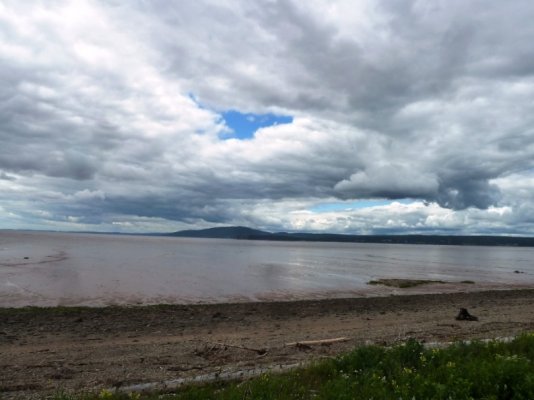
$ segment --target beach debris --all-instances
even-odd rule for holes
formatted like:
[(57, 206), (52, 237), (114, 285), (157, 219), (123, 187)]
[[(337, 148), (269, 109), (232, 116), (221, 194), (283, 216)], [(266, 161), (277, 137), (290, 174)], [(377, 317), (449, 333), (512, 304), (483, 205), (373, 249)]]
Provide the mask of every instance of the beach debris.
[(74, 377), (75, 371), (71, 369), (64, 367), (59, 367), (61, 368), (56, 368), (55, 372), (52, 373), (47, 375), (47, 378), (55, 380), (67, 379), (71, 379)]
[(336, 338), (325, 339), (317, 340), (313, 340), (294, 342), (287, 343), (284, 345), (289, 346), (294, 346), (298, 348), (309, 348), (313, 345), (329, 345), (335, 343), (348, 341), (350, 339), (347, 337), (338, 337)]
[(215, 345), (210, 345), (206, 344), (201, 348), (197, 348), (193, 351), (195, 355), (203, 358), (207, 358), (213, 354), (224, 349)]
[(255, 352), (259, 355), (262, 356), (266, 354), (267, 350), (264, 348), (259, 349), (255, 348), (252, 348), (244, 346), (235, 345), (219, 343), (207, 343), (209, 344), (214, 348), (218, 347), (220, 348), (224, 348), (226, 351), (226, 348), (232, 348), (250, 351)]
[(459, 329), (460, 327), (460, 325), (456, 324), (439, 324), (439, 323), (435, 326), (442, 327), (448, 327), (456, 329)]
[(471, 315), (466, 308), (460, 308), (459, 314), (457, 315), (456, 320), (463, 321), (478, 321), (478, 317)]

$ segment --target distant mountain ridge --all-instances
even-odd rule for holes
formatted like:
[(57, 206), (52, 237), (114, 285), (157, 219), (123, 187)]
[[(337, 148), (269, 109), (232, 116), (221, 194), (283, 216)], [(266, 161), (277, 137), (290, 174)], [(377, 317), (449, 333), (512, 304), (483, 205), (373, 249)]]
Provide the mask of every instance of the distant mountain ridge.
[(210, 238), (244, 239), (254, 239), (267, 238), (272, 236), (272, 233), (262, 231), (246, 227), (238, 226), (233, 226), (231, 227), (218, 227), (199, 230), (188, 230), (180, 231), (169, 234), (170, 236), (185, 237)]
[(220, 227), (197, 230), (187, 230), (166, 234), (165, 236), (181, 237), (231, 239), (252, 240), (292, 241), (333, 242), (376, 243), (409, 244), (459, 245), (494, 246), (509, 246), (534, 247), (534, 237), (498, 236), (467, 236), (445, 235), (358, 235), (336, 234), (308, 233), (296, 233), (278, 232), (274, 233), (263, 231), (241, 226), (231, 226), (229, 227)]

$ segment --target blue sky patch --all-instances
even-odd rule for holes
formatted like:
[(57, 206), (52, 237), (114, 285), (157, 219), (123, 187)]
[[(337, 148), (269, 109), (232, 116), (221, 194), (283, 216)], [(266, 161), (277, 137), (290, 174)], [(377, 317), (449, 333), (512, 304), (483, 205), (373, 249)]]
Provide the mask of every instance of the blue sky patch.
[(341, 202), (325, 203), (319, 204), (311, 208), (310, 207), (310, 211), (317, 212), (323, 212), (338, 211), (350, 209), (360, 209), (379, 206), (384, 206), (392, 204), (393, 202), (397, 202), (403, 204), (410, 204), (415, 201), (412, 199), (386, 200), (382, 199), (378, 200), (371, 199), (373, 200), (358, 200), (350, 202)]
[(256, 131), (261, 128), (282, 124), (288, 124), (293, 122), (293, 117), (289, 116), (277, 115), (271, 113), (265, 114), (244, 113), (234, 110), (230, 110), (222, 113), (222, 117), (227, 126), (232, 130), (232, 134), (222, 138), (251, 139)]
[[(243, 140), (252, 138), (257, 130), (261, 128), (282, 124), (289, 124), (293, 122), (293, 116), (278, 115), (271, 113), (263, 114), (247, 113), (243, 113), (236, 110), (229, 110), (224, 112), (220, 113), (222, 119), (230, 130), (230, 132), (220, 135), (221, 139), (227, 139), (234, 138)], [(211, 109), (201, 103), (198, 98), (191, 92), (187, 95), (200, 109)]]

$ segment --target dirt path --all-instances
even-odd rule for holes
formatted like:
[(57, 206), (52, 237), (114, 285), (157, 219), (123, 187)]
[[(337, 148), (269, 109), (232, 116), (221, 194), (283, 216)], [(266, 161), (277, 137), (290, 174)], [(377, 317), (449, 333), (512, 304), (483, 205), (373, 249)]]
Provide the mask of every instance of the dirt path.
[[(413, 337), (424, 341), (450, 341), (458, 339), (503, 337), (534, 330), (534, 290), (510, 290), (471, 293), (435, 294), (310, 301), (179, 306), (166, 306), (54, 309), (0, 309), (0, 398), (40, 398), (61, 389), (71, 391), (122, 386), (144, 382), (154, 382), (224, 370), (238, 370), (276, 364), (288, 364), (337, 354), (369, 341), (381, 344), (387, 344)], [(285, 345), (290, 342), (333, 338), (347, 336), (349, 341), (304, 348)], [(455, 321), (459, 307), (464, 307), (480, 318), (478, 322)]]

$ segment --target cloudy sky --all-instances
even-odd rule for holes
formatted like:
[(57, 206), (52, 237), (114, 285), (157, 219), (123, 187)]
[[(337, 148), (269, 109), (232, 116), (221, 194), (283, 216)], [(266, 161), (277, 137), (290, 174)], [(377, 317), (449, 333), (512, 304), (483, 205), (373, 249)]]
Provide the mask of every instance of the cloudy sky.
[(149, 0), (0, 1), (0, 228), (152, 232), (231, 225), (242, 225), (269, 230), (359, 233), (534, 234), (534, 3), (529, 0), (500, 1), (438, 1), (220, 0), (188, 1)]

